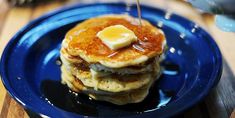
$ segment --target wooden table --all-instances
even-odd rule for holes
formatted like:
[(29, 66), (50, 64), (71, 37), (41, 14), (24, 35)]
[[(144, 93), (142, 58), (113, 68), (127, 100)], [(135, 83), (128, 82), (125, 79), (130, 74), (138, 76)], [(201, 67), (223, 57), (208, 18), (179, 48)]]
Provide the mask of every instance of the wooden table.
[[(163, 1), (165, 0), (150, 0), (146, 1), (142, 0), (142, 4), (149, 4), (153, 6), (163, 8), (167, 6), (173, 11), (186, 17), (194, 21), (207, 30), (215, 39), (220, 48), (224, 58), (224, 69), (223, 74), (221, 80), (216, 88), (210, 92), (208, 96), (204, 100), (185, 112), (177, 117), (196, 118), (208, 118), (206, 117), (215, 118), (229, 118), (227, 117), (235, 118), (235, 111), (233, 112), (234, 107), (235, 109), (235, 79), (234, 75), (235, 71), (235, 33), (229, 33), (221, 31), (214, 25), (213, 16), (206, 14), (201, 14), (189, 5), (179, 1), (170, 1), (167, 5)], [(99, 1), (97, 0), (80, 0), (74, 1), (70, 0), (66, 1), (57, 1), (48, 3), (44, 3), (39, 5), (28, 7), (12, 7), (4, 0), (0, 0), (0, 55), (9, 40), (19, 29), (25, 25), (31, 20), (36, 18), (47, 12), (55, 9), (62, 6), (72, 4), (75, 2), (84, 2)], [(0, 81), (0, 118), (17, 118), (22, 117), (26, 118), (29, 117), (23, 108), (16, 102), (12, 99), (6, 91), (2, 83)]]

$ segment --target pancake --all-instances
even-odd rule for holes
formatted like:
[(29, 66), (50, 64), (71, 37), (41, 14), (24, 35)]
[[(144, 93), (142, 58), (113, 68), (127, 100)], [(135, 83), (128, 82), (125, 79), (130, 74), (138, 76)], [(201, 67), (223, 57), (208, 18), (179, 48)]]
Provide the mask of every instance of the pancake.
[[(159, 77), (155, 77), (157, 78), (151, 80), (148, 84), (138, 89), (133, 90), (131, 91), (116, 93), (101, 91), (97, 91), (91, 88), (88, 88), (83, 85), (79, 80), (70, 74), (66, 71), (65, 67), (63, 67), (61, 68), (62, 72), (62, 78), (63, 83), (68, 85), (70, 89), (74, 90), (73, 91), (86, 94), (92, 98), (96, 100), (102, 101), (106, 101), (110, 102), (114, 104), (120, 105), (124, 105), (130, 103), (137, 103), (141, 101), (148, 95), (149, 89), (156, 80)], [(160, 75), (159, 73), (158, 75)]]
[(112, 74), (101, 78), (97, 78), (97, 80), (94, 80), (92, 77), (90, 70), (83, 70), (76, 67), (75, 67), (67, 62), (66, 61), (62, 56), (61, 59), (63, 63), (63, 65), (66, 69), (69, 72), (81, 81), (85, 86), (105, 91), (112, 92), (119, 92), (126, 91), (130, 90), (137, 89), (149, 83), (156, 75), (155, 76), (156, 72), (154, 70), (158, 71), (160, 67), (159, 67), (158, 63), (154, 63), (151, 65), (155, 67), (156, 68), (152, 70), (152, 72), (141, 74), (126, 75), (122, 75)]
[[(111, 68), (119, 68), (136, 65), (146, 62), (149, 59), (163, 53), (163, 49), (165, 45), (165, 40), (163, 32), (153, 26), (146, 20), (142, 20), (142, 25), (140, 28), (138, 25), (137, 19), (126, 15), (115, 15), (111, 16), (105, 16), (93, 18), (87, 20), (79, 24), (67, 33), (63, 42), (63, 47), (67, 50), (69, 55), (76, 56), (80, 57), (88, 63), (98, 63)], [(96, 35), (100, 31), (105, 28), (113, 25), (122, 25), (126, 27), (134, 32), (138, 38), (138, 42), (136, 42), (127, 47), (120, 49), (116, 51), (112, 50), (105, 45)]]
[(149, 61), (145, 63), (133, 66), (126, 67), (122, 68), (110, 68), (102, 65), (98, 63), (90, 64), (85, 61), (79, 57), (75, 57), (68, 54), (66, 50), (67, 49), (62, 48), (61, 50), (62, 58), (66, 64), (70, 64), (75, 65), (78, 67), (79, 67), (79, 64), (83, 69), (87, 68), (88, 69), (90, 68), (96, 71), (99, 71), (109, 73), (116, 73), (121, 75), (130, 74), (134, 74), (150, 72), (153, 70), (153, 66), (152, 62), (154, 61), (159, 62), (160, 57), (156, 57), (151, 59), (149, 59)]
[(131, 103), (137, 103), (143, 101), (146, 96), (148, 95), (149, 91), (149, 89), (153, 83), (152, 81), (150, 84), (149, 82), (149, 84), (145, 86), (140, 89), (139, 89), (129, 92), (123, 94), (106, 96), (102, 95), (94, 94), (88, 94), (90, 97), (96, 100), (103, 101), (107, 101), (117, 105), (123, 105)]
[(98, 91), (93, 88), (88, 87), (84, 86), (84, 85), (79, 79), (74, 76), (69, 72), (66, 70), (64, 66), (61, 67), (62, 75), (62, 82), (63, 84), (67, 84), (69, 88), (76, 92), (81, 92), (89, 94), (93, 94), (106, 95), (110, 95), (115, 93), (103, 91), (100, 90)]

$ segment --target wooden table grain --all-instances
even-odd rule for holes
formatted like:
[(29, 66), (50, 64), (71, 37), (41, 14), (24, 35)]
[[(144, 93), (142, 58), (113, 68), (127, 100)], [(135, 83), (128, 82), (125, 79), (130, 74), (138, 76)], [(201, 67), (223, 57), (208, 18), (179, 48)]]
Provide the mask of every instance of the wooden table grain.
[[(200, 13), (189, 5), (184, 3), (179, 0), (173, 1), (169, 1), (166, 5), (164, 0), (142, 0), (141, 3), (150, 5), (156, 7), (165, 8), (167, 5), (171, 10), (171, 11), (181, 15), (190, 19), (197, 23), (209, 32), (213, 36), (220, 48), (224, 58), (224, 68), (223, 72), (222, 77), (219, 83), (209, 94), (205, 99), (193, 107), (175, 117), (196, 118), (235, 118), (235, 110), (234, 112), (235, 104), (235, 47), (235, 33), (230, 33), (221, 31), (216, 27), (214, 23), (213, 16), (208, 14), (202, 14)], [(76, 2), (112, 1), (116, 2), (118, 0), (67, 0), (44, 3), (37, 5), (25, 7), (13, 7), (8, 4), (5, 0), (0, 0), (0, 55), (9, 40), (16, 32), (30, 21), (38, 17), (47, 12), (54, 10), (59, 7), (68, 5), (73, 4)], [(9, 95), (6, 91), (1, 81), (0, 82), (0, 118), (28, 118), (29, 116), (23, 108), (13, 99)]]

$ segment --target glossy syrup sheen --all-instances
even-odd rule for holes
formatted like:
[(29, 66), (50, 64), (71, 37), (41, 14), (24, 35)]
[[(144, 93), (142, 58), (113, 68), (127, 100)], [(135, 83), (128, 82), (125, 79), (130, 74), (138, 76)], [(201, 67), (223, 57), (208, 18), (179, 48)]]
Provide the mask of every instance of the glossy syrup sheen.
[[(101, 17), (97, 18), (93, 18), (82, 23), (81, 23), (67, 33), (66, 38), (67, 39), (69, 40), (69, 44), (68, 49), (71, 50), (80, 50), (86, 52), (87, 55), (93, 55), (93, 56), (106, 58), (106, 57), (110, 58), (115, 59), (121, 58), (122, 60), (127, 60), (143, 55), (148, 55), (146, 56), (163, 53), (162, 52), (162, 44), (165, 39), (163, 34), (159, 32), (156, 28), (148, 23), (143, 24), (143, 26), (139, 28), (138, 22), (134, 21), (134, 19), (128, 17), (129, 19), (124, 18), (106, 17)], [(124, 48), (119, 49), (115, 51), (109, 48), (96, 36), (98, 32), (109, 26), (113, 26), (114, 25), (122, 25), (133, 31), (138, 38), (138, 41)], [(129, 55), (124, 58), (122, 58), (122, 54)]]
[[(128, 113), (129, 115), (140, 114), (146, 112), (153, 109), (158, 109), (165, 106), (165, 105), (169, 103), (175, 93), (171, 91), (167, 91), (157, 88), (160, 87), (156, 85), (156, 86), (152, 87), (149, 94), (145, 100), (140, 103), (129, 104), (120, 106), (116, 105), (106, 102), (93, 100), (86, 95), (85, 94), (72, 92), (66, 85), (63, 85), (59, 82), (47, 80), (43, 81), (40, 88), (43, 93), (43, 96), (48, 103), (52, 105), (67, 111), (83, 115), (103, 117), (108, 116), (108, 117), (113, 116), (117, 117), (126, 116)], [(103, 112), (104, 114), (99, 114)]]

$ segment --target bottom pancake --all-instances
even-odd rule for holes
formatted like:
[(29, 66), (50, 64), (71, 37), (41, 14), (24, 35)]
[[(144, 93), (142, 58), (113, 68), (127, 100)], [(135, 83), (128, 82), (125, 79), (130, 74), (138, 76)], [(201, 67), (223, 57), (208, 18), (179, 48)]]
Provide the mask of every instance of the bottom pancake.
[[(67, 71), (64, 66), (61, 67), (62, 73), (62, 83), (67, 84), (68, 87), (72, 90), (76, 92), (87, 94), (87, 95), (96, 100), (103, 101), (111, 102), (111, 103), (119, 105), (122, 105), (130, 103), (137, 103), (143, 101), (146, 96), (148, 95), (149, 91), (149, 90), (152, 85), (157, 79), (158, 77), (153, 78), (148, 84), (140, 88), (134, 90), (123, 92), (116, 93), (99, 90), (95, 90), (95, 89), (84, 86), (82, 82), (77, 78)], [(161, 71), (158, 71), (157, 75), (161, 75), (158, 73)]]

